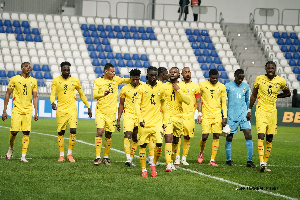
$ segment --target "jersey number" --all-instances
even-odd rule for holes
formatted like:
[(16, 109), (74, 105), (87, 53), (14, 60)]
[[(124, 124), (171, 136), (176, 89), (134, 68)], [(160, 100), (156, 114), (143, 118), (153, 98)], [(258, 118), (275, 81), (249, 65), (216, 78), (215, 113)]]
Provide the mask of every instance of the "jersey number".
[(27, 95), (27, 85), (26, 84), (22, 86), (24, 87), (23, 90), (23, 95)]
[(211, 98), (213, 98), (213, 94), (214, 90), (210, 90), (211, 94)]
[(135, 96), (132, 96), (132, 103), (134, 103)]
[(237, 98), (241, 98), (241, 94), (237, 93)]
[(68, 85), (65, 84), (64, 87), (64, 94), (68, 93), (67, 92), (67, 89)]
[(108, 91), (109, 89), (110, 93), (113, 93), (113, 89), (109, 83), (108, 87)]
[(171, 101), (175, 101), (175, 91), (173, 89), (171, 96)]
[(272, 95), (272, 86), (271, 85), (267, 86), (269, 87), (268, 90), (267, 90), (269, 95)]
[(156, 104), (154, 100), (155, 95), (153, 94), (152, 94), (150, 99), (151, 103), (151, 104), (155, 105)]

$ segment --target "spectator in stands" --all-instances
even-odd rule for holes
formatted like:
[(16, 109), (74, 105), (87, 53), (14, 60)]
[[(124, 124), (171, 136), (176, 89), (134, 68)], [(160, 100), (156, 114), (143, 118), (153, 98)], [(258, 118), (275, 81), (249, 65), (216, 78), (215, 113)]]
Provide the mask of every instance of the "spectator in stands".
[(182, 16), (183, 12), (185, 14), (184, 19), (185, 22), (187, 18), (187, 14), (189, 13), (188, 8), (189, 7), (185, 5), (189, 5), (190, 1), (191, 0), (180, 0), (179, 2), (180, 8), (178, 9), (178, 13), (180, 13), (178, 21), (179, 20), (180, 20)]
[(192, 0), (191, 3), (193, 12), (194, 20), (194, 21), (198, 21), (198, 14), (200, 14), (200, 8), (201, 0)]
[(297, 89), (295, 89), (293, 90), (292, 103), (292, 107), (300, 107), (300, 98), (298, 93), (297, 95)]

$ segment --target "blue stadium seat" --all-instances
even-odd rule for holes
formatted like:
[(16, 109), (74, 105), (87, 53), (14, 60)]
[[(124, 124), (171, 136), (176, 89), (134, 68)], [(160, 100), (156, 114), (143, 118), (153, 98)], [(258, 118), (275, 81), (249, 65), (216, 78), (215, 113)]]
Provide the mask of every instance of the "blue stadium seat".
[(95, 37), (97, 38), (94, 38), (93, 44), (97, 44), (95, 45), (101, 44), (100, 38), (99, 37)]
[(131, 26), (130, 28), (130, 32), (136, 33), (137, 32), (138, 32), (136, 27), (135, 26)]
[(223, 79), (228, 79), (228, 76), (226, 72), (221, 72), (220, 78), (221, 77)]
[(22, 27), (27, 28), (31, 27), (30, 26), (28, 21), (22, 21)]
[(153, 29), (151, 28), (153, 27), (147, 27), (146, 30), (147, 33), (154, 33)]
[(145, 28), (143, 27), (139, 27), (138, 30), (139, 33), (146, 33)]
[(300, 54), (298, 53), (294, 53), (293, 55), (293, 59), (299, 60), (300, 58)]
[(220, 78), (218, 78), (218, 82), (223, 83), (222, 79)]
[(92, 31), (91, 36), (91, 37), (98, 38), (99, 36), (97, 31)]
[(106, 56), (104, 52), (100, 52), (98, 58), (101, 59), (106, 59)]
[(145, 68), (149, 68), (151, 66), (149, 61), (145, 61), (143, 67)]
[(214, 50), (211, 51), (211, 56), (214, 57), (218, 57), (218, 55), (216, 51)]
[(300, 66), (300, 60), (298, 60), (297, 65), (298, 66)]
[(81, 26), (81, 30), (88, 30), (87, 24), (82, 24)]
[(297, 51), (300, 52), (300, 47), (299, 45)]
[(26, 34), (31, 34), (31, 32), (30, 28), (24, 28), (23, 33)]
[(214, 59), (214, 63), (217, 64), (222, 64), (222, 63), (219, 57), (215, 57)]
[(146, 33), (142, 33), (141, 38), (143, 40), (148, 40), (149, 39)]
[(83, 36), (86, 37), (91, 37), (90, 32), (87, 30), (86, 29), (83, 33)]
[(200, 36), (201, 34), (199, 30), (198, 29), (194, 29), (193, 34), (196, 36)]
[(131, 60), (131, 57), (129, 53), (125, 53), (124, 55), (124, 59), (127, 60)]
[(125, 39), (132, 39), (131, 34), (128, 32), (126, 32), (124, 36)]
[(32, 30), (32, 34), (36, 35), (40, 35), (39, 29), (37, 28), (33, 28)]
[(3, 22), (0, 18), (0, 26), (3, 26)]
[(202, 30), (201, 33), (202, 36), (209, 36), (208, 32), (206, 31), (208, 30)]
[(86, 44), (93, 44), (93, 42), (91, 38), (92, 37), (87, 37), (85, 41)]
[(298, 67), (294, 67), (293, 69), (293, 73), (298, 74), (300, 74), (300, 68)]
[(134, 33), (133, 35), (133, 39), (140, 40), (140, 37), (138, 33)]
[(124, 60), (119, 60), (118, 62), (118, 66), (121, 67), (125, 67), (125, 65)]
[(22, 34), (18, 34), (16, 38), (17, 41), (24, 41), (24, 38)]
[(204, 42), (203, 38), (201, 37), (203, 36), (197, 36), (196, 41), (199, 42)]
[(106, 25), (105, 30), (108, 32), (113, 31), (113, 29), (111, 25)]
[(280, 38), (281, 37), (279, 32), (274, 32), (273, 35), (274, 38)]
[(206, 57), (209, 56), (210, 56), (210, 52), (207, 50), (203, 50), (203, 51), (202, 55)]
[(113, 28), (114, 32), (121, 32), (121, 30), (120, 26), (114, 26), (114, 30)]
[(97, 30), (101, 32), (104, 31), (105, 31), (104, 26), (102, 25), (98, 25), (97, 28)]
[(135, 60), (140, 60), (139, 55), (137, 54), (133, 54), (132, 59)]
[(104, 51), (107, 52), (112, 52), (111, 46), (110, 45), (106, 45)]
[(209, 71), (205, 71), (204, 73), (204, 77), (207, 78), (209, 78)]
[(191, 34), (188, 38), (189, 42), (196, 42), (196, 40), (194, 36), (192, 35)]
[(44, 74), (44, 78), (47, 79), (52, 79), (52, 76), (50, 72), (45, 72)]
[(287, 40), (286, 38), (285, 44), (288, 45), (292, 45), (293, 43), (291, 39), (289, 37)]
[(280, 45), (284, 45), (285, 44), (283, 39), (281, 38), (280, 37), (277, 41), (277, 44)]
[(13, 26), (16, 27), (21, 27), (20, 22), (18, 20), (14, 20), (13, 22)]
[(95, 59), (98, 57), (96, 52), (94, 51), (93, 50), (90, 54), (90, 58)]
[(113, 66), (117, 66), (117, 63), (115, 59), (111, 59), (110, 62)]
[(125, 75), (122, 77), (126, 78), (130, 78), (130, 76), (129, 75)]
[(292, 59), (289, 61), (289, 65), (292, 66), (297, 66), (296, 62), (294, 62), (296, 61)]
[(142, 61), (148, 61), (148, 58), (146, 54), (142, 54), (140, 58)]
[(98, 59), (93, 59), (93, 63), (92, 61), (93, 66), (100, 66), (100, 63)]
[(112, 55), (114, 54), (110, 52), (108, 53), (107, 54), (107, 59), (115, 59), (114, 55)]
[(209, 56), (207, 57), (206, 58), (205, 62), (208, 63), (213, 63), (213, 61), (211, 57)]
[[(34, 77), (33, 74), (32, 70), (30, 73), (31, 78), (32, 77)], [(22, 74), (22, 73), (21, 72), (21, 74)]]
[(17, 71), (16, 75), (17, 74), (18, 75), (22, 74), (22, 71)]
[(94, 24), (90, 24), (89, 26), (89, 30), (92, 31), (96, 31), (97, 30), (95, 25)]
[(113, 31), (110, 31), (108, 34), (108, 38), (116, 38), (116, 37)]
[(197, 56), (201, 56), (202, 55), (200, 50), (198, 49), (196, 49), (194, 53), (196, 57)]
[(49, 65), (43, 65), (42, 67), (42, 71), (46, 72), (50, 72), (50, 70)]
[(198, 62), (200, 63), (204, 63), (204, 58), (201, 56), (198, 57)]
[(281, 34), (281, 38), (288, 39), (286, 38), (290, 38), (289, 37), (287, 32), (282, 32)]
[(287, 47), (288, 46), (283, 46), (285, 45), (281, 46), (281, 51), (284, 52), (288, 52), (289, 51)]
[(0, 33), (5, 33), (5, 31), (3, 26), (0, 26)]
[(118, 67), (115, 67), (115, 73), (116, 75), (120, 75), (120, 73)]
[(219, 64), (217, 67), (217, 70), (220, 71), (225, 71), (225, 69), (223, 65)]
[(4, 26), (8, 26), (11, 27), (12, 25), (10, 20), (5, 20), (4, 22)]
[(37, 73), (36, 71), (34, 78), (39, 79), (43, 79), (43, 77), (42, 72), (38, 71)]
[(98, 44), (100, 45), (97, 45), (95, 50), (99, 52), (104, 52), (104, 50), (102, 46), (103, 45)]
[(206, 43), (201, 42), (199, 46), (199, 49), (207, 49), (206, 45), (204, 44)]
[(33, 42), (33, 39), (31, 34), (27, 34), (25, 38), (26, 41), (29, 42)]
[(142, 68), (142, 64), (140, 60), (137, 60), (135, 63), (135, 67)]
[(116, 53), (115, 59), (116, 58), (118, 60), (122, 60), (123, 58), (122, 54), (120, 53)]
[(0, 80), (0, 85), (8, 85), (9, 84), (8, 80)]
[(107, 35), (105, 31), (101, 31), (100, 33), (100, 37), (103, 38), (107, 38)]
[(186, 29), (186, 35), (193, 35), (192, 30), (190, 29)]
[(230, 82), (230, 80), (229, 79), (225, 79), (223, 83), (224, 84), (226, 84)]
[(292, 57), (291, 53), (287, 52), (286, 54), (285, 52), (285, 58), (288, 59), (292, 59)]
[(298, 75), (297, 78), (298, 81), (300, 81), (300, 75)]
[(216, 69), (216, 66), (214, 64), (210, 64), (209, 66), (209, 70), (214, 69)]
[(39, 35), (35, 35), (34, 37), (34, 41), (37, 42), (42, 42), (41, 36)]
[(141, 76), (141, 79), (139, 79), (143, 82), (147, 82), (147, 80), (146, 76)]
[(14, 33), (12, 27), (11, 26), (7, 26), (6, 29), (6, 33)]
[(104, 60), (101, 60), (101, 66), (105, 66), (108, 62), (106, 59), (102, 59)]
[(103, 76), (102, 72), (101, 74), (98, 74), (97, 78), (102, 77)]
[(206, 43), (212, 43), (211, 38), (209, 36), (205, 36), (204, 41)]
[(122, 28), (122, 32), (129, 32), (129, 30), (128, 26), (123, 26)]
[(43, 80), (41, 79), (42, 80), (37, 80), (37, 83), (38, 87), (45, 87), (46, 86)]
[(152, 40), (157, 40), (154, 34), (152, 32), (149, 36), (149, 39)]
[(15, 34), (22, 34), (23, 33), (21, 28), (19, 27), (15, 28), (15, 32), (14, 30)]
[(108, 39), (106, 38), (105, 37), (102, 41), (102, 44), (105, 45), (110, 45), (110, 43)]
[(7, 76), (9, 78), (13, 77), (14, 75), (15, 77), (15, 72), (13, 71), (8, 71)]
[(118, 39), (124, 39), (124, 37), (122, 33), (120, 32), (118, 32), (116, 36)]
[(118, 84), (118, 88), (119, 90), (122, 89), (123, 85), (124, 87), (124, 84), (120, 84), (119, 86)]
[(101, 67), (95, 67), (94, 72), (98, 74), (102, 74), (103, 73)]
[(32, 71), (41, 71), (41, 68), (39, 64), (34, 64), (32, 69), (34, 70)]
[(293, 45), (300, 45), (300, 40), (298, 39), (294, 39)]
[(212, 43), (208, 43), (207, 48), (207, 49), (211, 50), (215, 50), (215, 48), (213, 44)]
[[(92, 44), (88, 45), (88, 49), (87, 47), (88, 51), (95, 51), (95, 49), (94, 45), (93, 46)], [(100, 44), (100, 46), (101, 46), (101, 45)]]
[(290, 52), (296, 52), (297, 51), (295, 46), (290, 46), (289, 49)]
[(298, 39), (297, 34), (293, 32), (291, 33), (290, 34), (290, 38), (293, 39)]
[(193, 44), (192, 42), (192, 49), (199, 49), (198, 45), (195, 41)]
[(0, 70), (0, 77), (7, 77), (6, 74), (7, 73), (3, 70)]

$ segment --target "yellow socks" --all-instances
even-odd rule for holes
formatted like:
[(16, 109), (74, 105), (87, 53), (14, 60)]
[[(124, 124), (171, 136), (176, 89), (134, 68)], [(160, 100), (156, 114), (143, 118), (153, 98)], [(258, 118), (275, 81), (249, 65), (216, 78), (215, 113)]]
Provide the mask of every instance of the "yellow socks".
[(177, 153), (178, 147), (180, 145), (176, 144), (172, 144), (172, 151), (171, 160), (173, 161)]
[(68, 150), (73, 150), (76, 140), (76, 134), (70, 134), (69, 143), (69, 145)]
[(144, 148), (140, 147), (139, 149), (139, 153), (140, 161), (142, 169), (146, 169), (146, 148)]
[(162, 147), (159, 147), (155, 146), (155, 153), (153, 161), (153, 163), (157, 164), (155, 163), (157, 163), (162, 152)]
[(181, 141), (181, 137), (180, 136), (177, 148), (176, 156), (179, 156), (180, 154)]
[(64, 152), (64, 135), (60, 136), (62, 135), (58, 135), (58, 145), (60, 154), (62, 152)]
[(165, 143), (165, 157), (166, 163), (167, 165), (171, 163), (171, 159), (172, 149), (172, 143)]
[(111, 146), (112, 138), (105, 138), (105, 146), (104, 155), (104, 159), (106, 156), (107, 158), (110, 152)]
[(125, 154), (130, 154), (130, 139), (128, 138), (124, 138), (124, 144)]
[(154, 151), (156, 145), (155, 144), (153, 141), (153, 136), (150, 136), (150, 140), (148, 145), (149, 147), (149, 156), (154, 156), (155, 152), (154, 153), (155, 149)]
[(138, 143), (136, 142), (132, 142), (131, 147), (130, 156), (133, 157), (134, 157), (135, 154), (138, 146)]
[(26, 154), (27, 152), (28, 147), (29, 143), (29, 135), (24, 135), (23, 133), (22, 144), (22, 155)]
[(258, 139), (257, 145), (258, 147), (258, 153), (260, 162), (263, 162), (264, 160), (264, 140)]
[(190, 140), (188, 140), (184, 139), (183, 146), (183, 156), (187, 157), (189, 151), (190, 145)]
[(217, 154), (219, 146), (219, 139), (213, 139), (212, 147), (212, 151), (211, 160), (215, 160), (215, 158)]
[(15, 141), (16, 137), (17, 136), (13, 136), (10, 132), (9, 143), (10, 148), (13, 148), (14, 146)]
[(272, 142), (266, 142), (266, 147), (264, 155), (264, 162), (267, 163), (268, 161), (268, 159), (270, 155), (272, 147)]
[(98, 158), (100, 158), (101, 152), (102, 142), (102, 138), (100, 137), (95, 137), (95, 142), (96, 156)]
[(200, 142), (200, 152), (204, 152), (204, 150), (206, 143), (207, 139), (206, 141), (201, 140), (203, 139), (201, 137)]

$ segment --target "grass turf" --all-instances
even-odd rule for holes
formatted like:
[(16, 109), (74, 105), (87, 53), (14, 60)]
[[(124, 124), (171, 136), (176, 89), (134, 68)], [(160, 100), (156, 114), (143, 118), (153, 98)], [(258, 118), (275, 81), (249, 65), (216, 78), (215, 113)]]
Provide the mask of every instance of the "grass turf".
[[(245, 167), (247, 158), (245, 140), (242, 132), (235, 134), (232, 146), (232, 160), (236, 166), (232, 167), (225, 166), (226, 157), (225, 152), (225, 138), (220, 136), (220, 147), (216, 159), (219, 167), (208, 167), (211, 153), (212, 135), (210, 135), (205, 150), (204, 160), (202, 164), (197, 164), (197, 159), (201, 134), (201, 125), (196, 125), (195, 137), (191, 141), (191, 145), (187, 161), (191, 164), (187, 166), (179, 166), (192, 171), (186, 171), (182, 169), (168, 173), (164, 172), (165, 164), (157, 167), (158, 177), (142, 178), (140, 165), (138, 157), (134, 158), (134, 163), (138, 166), (129, 168), (124, 166), (125, 155), (112, 149), (110, 155), (112, 163), (111, 167), (102, 164), (98, 167), (93, 165), (95, 154), (94, 141), (96, 130), (93, 120), (79, 120), (77, 134), (77, 141), (73, 153), (76, 163), (67, 162), (61, 163), (56, 162), (59, 157), (57, 142), (57, 138), (51, 136), (56, 136), (56, 121), (52, 119), (40, 119), (36, 122), (32, 121), (32, 130), (27, 157), (30, 163), (23, 163), (19, 161), (21, 154), (21, 133), (17, 136), (13, 158), (8, 162), (4, 158), (8, 148), (9, 129), (5, 128), (10, 126), (10, 118), (5, 122), (0, 121), (0, 132), (1, 136), (0, 145), (0, 181), (0, 199), (89, 199), (93, 198), (100, 199), (110, 198), (115, 199), (133, 198), (138, 199), (180, 199), (184, 198), (191, 199), (209, 199), (213, 198), (224, 199), (282, 199), (282, 197), (260, 192), (247, 190), (237, 191), (235, 183), (255, 187), (278, 187), (278, 190), (268, 191), (294, 198), (300, 198), (299, 186), (298, 182), (299, 178), (300, 160), (298, 153), (300, 151), (299, 128), (285, 127), (278, 127), (278, 133), (274, 138), (272, 151), (268, 164), (272, 172), (260, 173), (259, 168), (253, 169)], [(115, 132), (113, 135), (112, 148), (123, 151), (123, 132)], [(257, 138), (254, 126), (253, 131), (253, 141), (254, 147), (253, 160), (258, 166)], [(65, 139), (65, 153), (66, 155), (69, 140)], [(164, 152), (159, 161), (164, 163)], [(150, 177), (150, 169), (147, 165), (148, 171)], [(200, 175), (203, 173), (212, 177)], [(69, 137), (68, 130), (65, 136)], [(224, 181), (223, 179), (230, 181), (230, 183)], [(218, 178), (213, 180), (212, 176)], [(37, 133), (50, 134), (43, 135)], [(104, 148), (101, 153), (103, 156)]]

